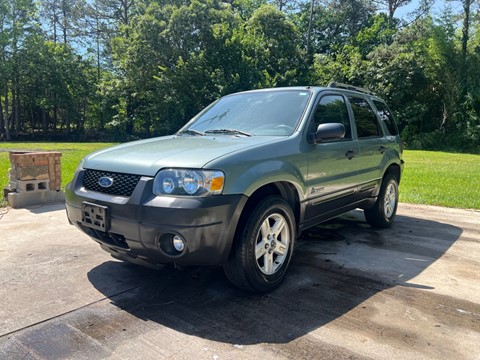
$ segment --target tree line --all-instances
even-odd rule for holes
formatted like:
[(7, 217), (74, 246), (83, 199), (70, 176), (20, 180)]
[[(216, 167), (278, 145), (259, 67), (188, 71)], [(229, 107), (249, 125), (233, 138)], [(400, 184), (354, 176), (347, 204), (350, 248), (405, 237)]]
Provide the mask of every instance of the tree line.
[(333, 80), (367, 88), (386, 99), (395, 114), (408, 147), (478, 151), (480, 142), (480, 17), (477, 0), (462, 0), (447, 3), (440, 14), (432, 12), (433, 0), (423, 0), (407, 20), (397, 18), (398, 9), (412, 0), (56, 0), (0, 0), (0, 140), (127, 140), (167, 134), (175, 131), (207, 104), (219, 97), (233, 92), (257, 88), (299, 85), (324, 85)]

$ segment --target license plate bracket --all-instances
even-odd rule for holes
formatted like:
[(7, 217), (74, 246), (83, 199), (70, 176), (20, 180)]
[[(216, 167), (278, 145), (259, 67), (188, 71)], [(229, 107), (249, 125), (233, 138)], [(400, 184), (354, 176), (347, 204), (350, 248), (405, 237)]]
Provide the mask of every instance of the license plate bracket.
[(92, 203), (86, 202), (82, 202), (82, 225), (97, 230), (104, 232), (108, 232), (109, 228), (109, 220), (108, 207)]

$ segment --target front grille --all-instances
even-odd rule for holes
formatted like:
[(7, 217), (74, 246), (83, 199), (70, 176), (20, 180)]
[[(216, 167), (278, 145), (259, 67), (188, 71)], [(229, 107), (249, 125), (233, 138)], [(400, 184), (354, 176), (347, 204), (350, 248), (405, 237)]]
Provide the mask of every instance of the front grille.
[[(117, 173), (86, 169), (84, 174), (83, 185), (85, 189), (108, 194), (124, 196), (130, 196), (132, 193), (140, 178), (140, 176), (136, 175)], [(100, 186), (98, 182), (101, 177), (108, 177), (113, 179), (113, 184), (109, 187), (104, 187)]]

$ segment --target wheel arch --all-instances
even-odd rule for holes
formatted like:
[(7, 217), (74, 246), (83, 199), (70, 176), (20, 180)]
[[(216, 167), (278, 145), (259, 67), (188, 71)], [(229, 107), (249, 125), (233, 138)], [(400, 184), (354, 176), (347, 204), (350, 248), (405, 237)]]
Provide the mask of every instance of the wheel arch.
[(384, 174), (383, 179), (388, 175), (390, 174), (396, 177), (398, 184), (400, 184), (401, 176), (401, 168), (399, 164), (394, 163), (390, 165), (389, 165)]
[(268, 196), (273, 195), (277, 195), (283, 198), (290, 206), (295, 216), (295, 220), (297, 224), (299, 223), (301, 218), (300, 209), (300, 197), (298, 192), (294, 185), (289, 182), (283, 181), (271, 183), (262, 186), (253, 192), (244, 208), (244, 212), (249, 209), (249, 207), (255, 206), (262, 199)]
[(232, 251), (235, 246), (239, 234), (253, 208), (263, 199), (269, 196), (276, 195), (284, 199), (290, 206), (294, 214), (296, 225), (296, 229), (298, 234), (298, 227), (302, 218), (300, 200), (299, 194), (296, 188), (292, 183), (283, 181), (276, 182), (265, 184), (254, 191), (247, 201), (243, 209), (235, 232), (235, 237), (232, 246)]

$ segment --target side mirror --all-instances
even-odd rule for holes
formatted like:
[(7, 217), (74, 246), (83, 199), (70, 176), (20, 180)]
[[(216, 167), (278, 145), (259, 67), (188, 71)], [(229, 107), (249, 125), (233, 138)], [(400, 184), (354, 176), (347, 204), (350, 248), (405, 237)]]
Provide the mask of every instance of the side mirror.
[(345, 128), (343, 124), (339, 123), (327, 123), (323, 124), (320, 124), (317, 129), (316, 133), (314, 135), (315, 143), (319, 143), (325, 141), (336, 140), (344, 138), (345, 134)]

